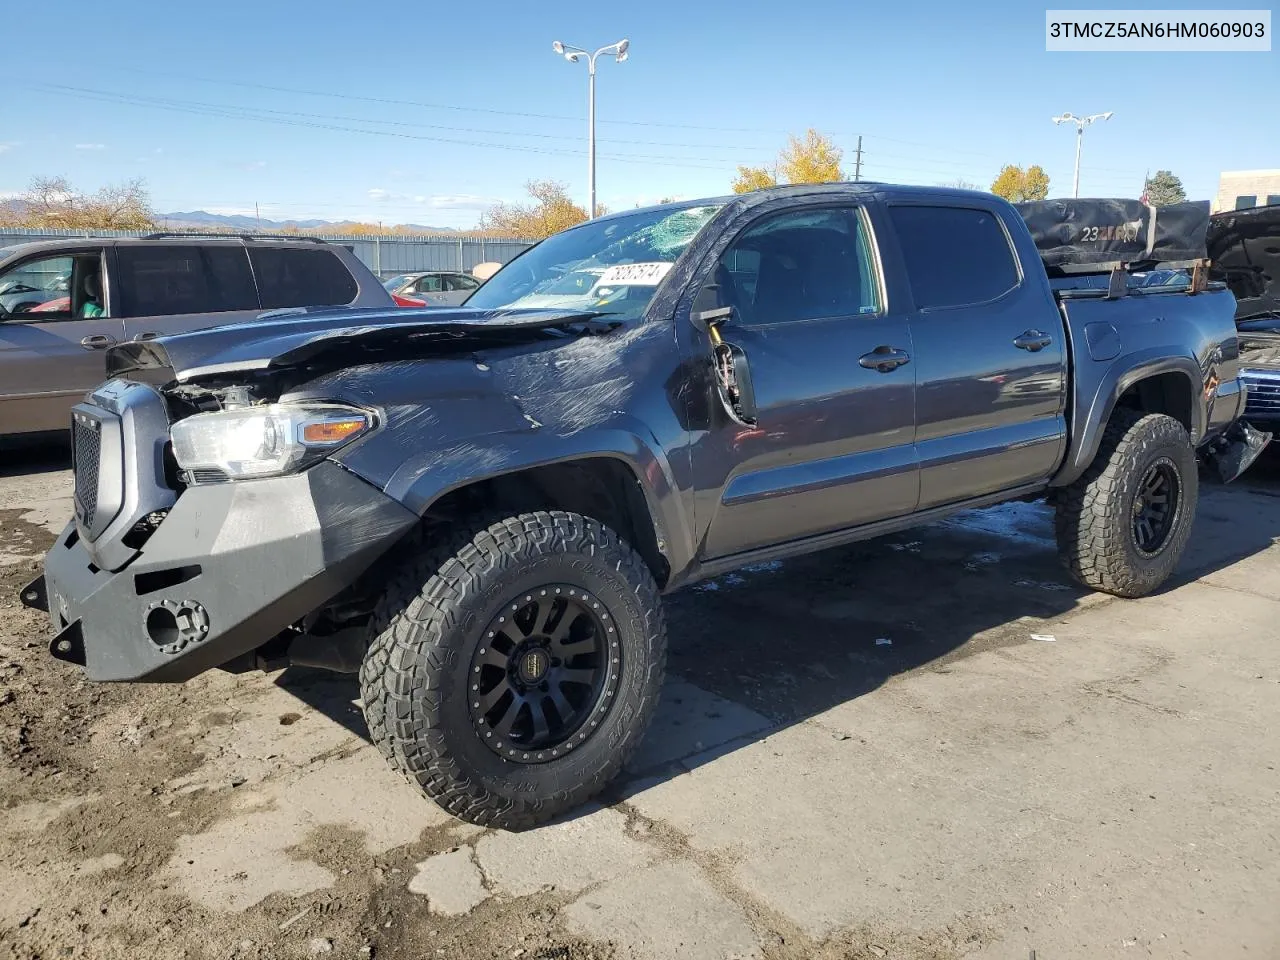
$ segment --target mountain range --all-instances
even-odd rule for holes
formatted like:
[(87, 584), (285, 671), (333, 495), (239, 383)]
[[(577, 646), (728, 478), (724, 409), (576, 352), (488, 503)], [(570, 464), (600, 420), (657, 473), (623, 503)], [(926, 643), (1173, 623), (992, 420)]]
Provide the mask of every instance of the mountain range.
[[(333, 221), (321, 219), (286, 220), (279, 221), (251, 216), (216, 214), (201, 210), (181, 212), (159, 213), (154, 216), (157, 227), (164, 230), (201, 229), (220, 228), (241, 231), (272, 231), (290, 228), (313, 230), (317, 229), (340, 234), (344, 232), (344, 228), (352, 225), (354, 221)], [(410, 232), (429, 233), (455, 233), (457, 228), (416, 224), (397, 225)]]

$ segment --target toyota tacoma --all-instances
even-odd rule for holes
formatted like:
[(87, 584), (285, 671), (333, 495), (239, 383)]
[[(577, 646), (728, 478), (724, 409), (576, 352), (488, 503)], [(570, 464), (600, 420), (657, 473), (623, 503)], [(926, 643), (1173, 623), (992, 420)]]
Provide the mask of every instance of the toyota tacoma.
[[(278, 311), (255, 322), (119, 345), (107, 353), (109, 380), (73, 409), (75, 514), (22, 598), (52, 618), (51, 654), (102, 681), (183, 681), (206, 670), (302, 663), (358, 672), (369, 733), (390, 764), (453, 814), (476, 823), (517, 829), (550, 819), (601, 791), (639, 742), (659, 698), (667, 643), (660, 595), (744, 565), (856, 541), (1007, 500), (1047, 497), (1056, 509), (1056, 539), (1067, 567), (1081, 583), (1125, 598), (1155, 591), (1173, 571), (1191, 533), (1200, 473), (1232, 480), (1270, 438), (1242, 425), (1233, 294), (1206, 278), (1202, 236), (1134, 201), (1062, 201), (1020, 210), (991, 194), (859, 183), (788, 187), (608, 215), (557, 234), (518, 256), (456, 309)], [(1189, 268), (1191, 280), (1177, 290), (1130, 283), (1131, 271), (1167, 262)]]

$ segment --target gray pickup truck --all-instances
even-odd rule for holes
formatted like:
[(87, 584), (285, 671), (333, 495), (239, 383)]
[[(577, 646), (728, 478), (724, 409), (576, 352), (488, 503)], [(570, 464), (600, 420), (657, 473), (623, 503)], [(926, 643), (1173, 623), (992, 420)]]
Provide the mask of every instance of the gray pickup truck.
[[(1223, 480), (1238, 474), (1268, 439), (1241, 425), (1233, 297), (1199, 270), (1178, 290), (1131, 288), (1121, 264), (1079, 270), (1052, 257), (1053, 229), (1034, 236), (1017, 209), (987, 193), (863, 184), (787, 188), (612, 214), (553, 236), (509, 263), (458, 309), (305, 312), (116, 347), (107, 354), (112, 379), (74, 409), (75, 514), (22, 597), (52, 617), (51, 653), (99, 680), (182, 681), (206, 670), (303, 663), (358, 671), (369, 733), (391, 764), (459, 818), (514, 829), (549, 819), (601, 791), (643, 736), (662, 684), (667, 643), (660, 594), (746, 564), (852, 542), (1009, 499), (1049, 497), (1064, 563), (1084, 585), (1131, 598), (1158, 588), (1188, 544), (1198, 493), (1197, 455)], [(1156, 234), (1140, 220), (1108, 225), (1106, 206), (1066, 246)], [(590, 277), (575, 298), (564, 295), (567, 276)], [(1078, 209), (1066, 205), (1057, 220), (1071, 234)]]

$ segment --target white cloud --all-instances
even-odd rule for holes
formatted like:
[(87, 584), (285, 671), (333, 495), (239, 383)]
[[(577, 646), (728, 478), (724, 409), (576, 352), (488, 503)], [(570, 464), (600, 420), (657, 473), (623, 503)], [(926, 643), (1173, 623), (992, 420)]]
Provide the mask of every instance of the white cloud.
[(495, 198), (464, 194), (462, 195), (438, 195), (425, 198), (414, 198), (420, 201), (425, 200), (429, 206), (435, 209), (457, 209), (461, 210), (484, 209), (499, 201)]
[(12, 144), (6, 143), (0, 143), (0, 154), (4, 153), (8, 151), (12, 148)]
[(247, 171), (262, 169), (267, 166), (267, 162), (263, 160), (256, 160), (241, 164), (241, 168)]
[(74, 145), (74, 149), (78, 150), (95, 151), (105, 150), (106, 145), (101, 143), (79, 143)]
[(368, 197), (375, 202), (389, 202), (395, 200), (402, 200), (406, 198), (403, 195), (397, 194), (382, 188), (370, 188), (367, 192)]

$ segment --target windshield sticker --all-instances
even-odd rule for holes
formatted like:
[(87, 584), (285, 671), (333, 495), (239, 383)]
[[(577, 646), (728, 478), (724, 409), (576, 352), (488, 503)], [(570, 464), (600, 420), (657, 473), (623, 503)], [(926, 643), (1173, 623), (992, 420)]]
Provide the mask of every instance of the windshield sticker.
[(597, 282), (597, 286), (616, 285), (655, 286), (663, 279), (673, 266), (671, 262), (656, 261), (613, 265), (605, 270)]

